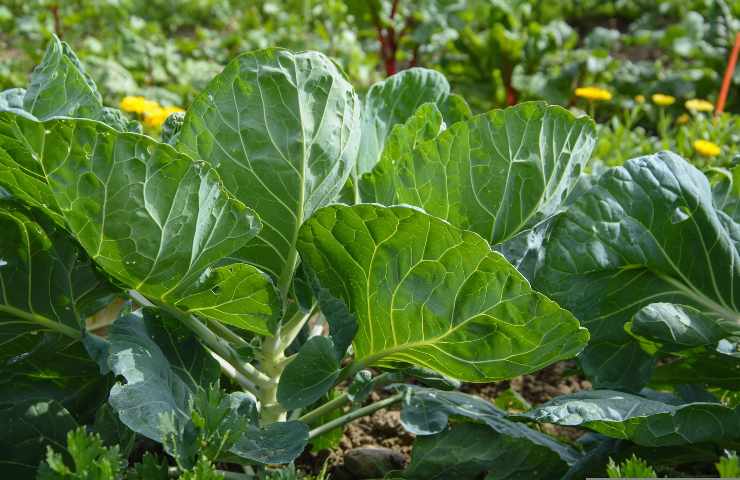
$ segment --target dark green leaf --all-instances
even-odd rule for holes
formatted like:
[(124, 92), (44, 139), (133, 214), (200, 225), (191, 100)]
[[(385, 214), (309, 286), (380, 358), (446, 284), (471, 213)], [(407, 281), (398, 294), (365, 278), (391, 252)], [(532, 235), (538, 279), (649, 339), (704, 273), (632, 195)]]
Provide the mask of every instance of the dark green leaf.
[(219, 365), (205, 350), (195, 338), (181, 327), (178, 322), (154, 310), (144, 309), (143, 313), (139, 312), (124, 314), (115, 321), (109, 334), (110, 346), (110, 366), (115, 374), (124, 378), (127, 382), (114, 385), (110, 393), (110, 403), (117, 412), (121, 421), (134, 431), (161, 443), (160, 419), (163, 414), (171, 414), (181, 419), (189, 419), (189, 399), (195, 391), (209, 386), (218, 380), (220, 373)]
[(41, 223), (11, 201), (0, 201), (0, 230), (4, 233), (0, 238), (0, 317), (0, 371), (23, 356), (28, 355), (51, 337), (57, 337), (61, 343), (81, 340), (84, 327), (84, 319), (111, 300), (114, 290), (95, 269), (92, 263), (77, 244), (72, 241), (66, 233), (42, 217), (38, 217)]
[(653, 384), (663, 386), (670, 386), (678, 384), (697, 383), (709, 387), (718, 387), (736, 390), (740, 384), (740, 358), (716, 352), (709, 352), (701, 351), (671, 362), (665, 363), (656, 368), (655, 373), (651, 380)]
[(460, 381), (438, 373), (432, 370), (426, 368), (414, 366), (401, 369), (399, 373), (407, 377), (411, 377), (417, 381), (422, 385), (442, 390), (456, 390), (460, 388), (462, 384)]
[(341, 361), (351, 344), (358, 330), (358, 325), (355, 315), (349, 311), (345, 303), (332, 295), (331, 291), (321, 285), (315, 273), (309, 269), (301, 268), (307, 278), (321, 311), (329, 326), (329, 330), (334, 346), (338, 361)]
[(511, 419), (530, 420), (567, 426), (578, 426), (585, 427), (613, 438), (628, 439), (639, 445), (654, 447), (712, 442), (722, 443), (740, 441), (740, 431), (734, 427), (740, 420), (740, 409), (732, 409), (717, 403), (692, 403), (680, 405), (674, 405), (631, 394), (607, 390), (582, 391), (571, 395), (560, 396), (524, 414), (510, 415)]
[(321, 285), (343, 301), (357, 318), (359, 329), (353, 344), (357, 361), (362, 365), (390, 366), (398, 362), (417, 364), (458, 379), (481, 382), (507, 378), (538, 369), (550, 363), (576, 354), (586, 342), (587, 334), (569, 314), (545, 297), (531, 290), (526, 280), (498, 253), (492, 252), (487, 242), (476, 234), (460, 230), (443, 221), (412, 208), (362, 205), (351, 207), (337, 205), (323, 208), (300, 229), (299, 248), (303, 261), (316, 272)]
[(3, 433), (0, 437), (0, 467), (7, 478), (34, 478), (37, 467), (44, 457), (47, 446), (52, 446), (58, 450), (66, 451), (66, 436), (67, 432), (77, 427), (77, 423), (67, 410), (55, 401), (33, 401), (0, 406), (0, 428)]
[(696, 463), (712, 463), (718, 456), (718, 448), (710, 444), (662, 447), (644, 447), (636, 445), (629, 441), (609, 438), (599, 434), (587, 433), (578, 440), (585, 447), (586, 451), (583, 457), (571, 467), (561, 480), (581, 480), (587, 477), (600, 477), (605, 475), (606, 467), (610, 460), (621, 461), (634, 454), (654, 465), (676, 465)]
[(462, 423), (435, 435), (417, 437), (414, 443), (411, 462), (403, 474), (404, 478), (415, 479), (471, 479), (490, 471), (485, 480), (546, 479), (558, 478), (568, 468), (555, 453), (542, 449), (534, 448), (519, 439), (499, 434), (485, 425)]
[(101, 308), (113, 298), (115, 290), (96, 270), (92, 263), (79, 246), (62, 230), (40, 215), (33, 215), (9, 201), (0, 201), (0, 287), (0, 403), (50, 400), (55, 399), (81, 418), (89, 418), (105, 396), (108, 380), (100, 374), (80, 342), (83, 336), (85, 318)]
[(261, 463), (276, 464), (289, 463), (300, 455), (308, 443), (308, 426), (302, 422), (294, 421), (273, 423), (261, 428), (254, 425), (231, 450), (233, 452), (249, 460)]
[(322, 397), (334, 384), (340, 373), (340, 366), (332, 340), (323, 336), (316, 336), (309, 339), (301, 348), (294, 359), (287, 365), (280, 378), (277, 396), (278, 400), (285, 408), (290, 410), (304, 407), (312, 404)]
[[(740, 258), (730, 228), (736, 223), (724, 220), (713, 204), (709, 182), (701, 172), (676, 155), (665, 152), (631, 160), (623, 166), (607, 171), (591, 189), (582, 195), (556, 220), (549, 234), (543, 267), (535, 274), (534, 286), (546, 292), (574, 313), (592, 332), (592, 341), (582, 355), (584, 371), (599, 385), (639, 389), (648, 378), (631, 374), (636, 370), (649, 369), (652, 361), (645, 353), (640, 359), (635, 353), (637, 342), (624, 331), (624, 323), (646, 305), (658, 302), (678, 303), (696, 308), (705, 314), (736, 323), (739, 315), (735, 299), (740, 299)], [(630, 350), (631, 365), (626, 367), (622, 352)]]
[(686, 349), (701, 346), (714, 346), (720, 340), (734, 334), (740, 334), (740, 324), (733, 322), (732, 323), (710, 314), (706, 314), (692, 307), (667, 303), (653, 303), (644, 307), (637, 312), (631, 321), (627, 323), (627, 327), (632, 334), (663, 344), (668, 349)]
[(105, 445), (110, 446), (117, 445), (124, 457), (128, 457), (134, 447), (136, 439), (136, 433), (131, 430), (121, 422), (115, 410), (107, 403), (102, 405), (96, 413), (95, 421), (92, 427), (93, 431), (99, 435)]
[[(403, 386), (407, 390), (401, 415), (401, 422), (407, 430), (417, 435), (411, 466), (412, 478), (421, 478), (425, 472), (430, 473), (436, 466), (442, 472), (450, 471), (450, 476), (442, 476), (438, 478), (456, 478), (451, 472), (461, 472), (473, 467), (482, 471), (490, 469), (492, 479), (508, 479), (523, 478), (524, 472), (537, 478), (552, 478), (552, 472), (563, 472), (580, 458), (578, 452), (533, 429), (522, 427), (506, 419), (506, 414), (484, 399), (456, 392), (447, 392), (415, 386)], [(472, 427), (453, 425), (452, 430), (448, 430), (448, 422), (453, 419), (462, 419), (484, 425)], [(470, 454), (476, 460), (477, 465), (465, 465), (464, 461)], [(421, 455), (416, 451), (417, 443), (422, 448)]]

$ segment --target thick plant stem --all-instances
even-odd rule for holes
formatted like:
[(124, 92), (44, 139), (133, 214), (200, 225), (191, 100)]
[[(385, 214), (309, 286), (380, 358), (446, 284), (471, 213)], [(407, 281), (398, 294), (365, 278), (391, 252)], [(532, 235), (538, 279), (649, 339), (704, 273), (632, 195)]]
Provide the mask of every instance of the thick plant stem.
[(309, 439), (312, 439), (336, 428), (351, 422), (361, 417), (365, 416), (399, 401), (403, 398), (404, 393), (400, 392), (392, 396), (356, 410), (351, 411), (344, 415), (322, 425), (313, 429), (309, 433)]
[(299, 310), (283, 323), (274, 336), (264, 340), (260, 357), (261, 362), (260, 367), (267, 375), (273, 379), (273, 384), (262, 388), (260, 392), (261, 412), (261, 423), (266, 424), (286, 420), (287, 413), (279, 403), (277, 399), (277, 391), (280, 377), (290, 359), (286, 358), (284, 352), (294, 340), (314, 312), (312, 308), (308, 313), (304, 313)]
[(271, 385), (261, 388), (259, 397), (261, 405), (260, 416), (261, 423), (265, 425), (279, 421), (285, 421), (287, 413), (278, 402), (277, 397), (277, 390), (282, 369), (281, 365), (284, 358), (283, 349), (281, 349), (280, 332), (278, 332), (272, 337), (264, 339), (262, 350), (262, 361), (259, 367), (274, 381)]
[(279, 339), (283, 353), (290, 345), (298, 335), (308, 320), (314, 315), (316, 306), (310, 309), (308, 313), (304, 314), (299, 310), (286, 324), (281, 327)]

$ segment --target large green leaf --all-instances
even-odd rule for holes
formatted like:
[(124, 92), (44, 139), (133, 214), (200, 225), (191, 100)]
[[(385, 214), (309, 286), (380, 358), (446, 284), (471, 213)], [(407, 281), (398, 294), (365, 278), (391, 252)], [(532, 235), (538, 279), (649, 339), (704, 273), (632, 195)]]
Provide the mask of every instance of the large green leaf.
[[(430, 472), (435, 467), (452, 472), (474, 467), (480, 471), (491, 470), (491, 479), (520, 478), (527, 471), (528, 478), (552, 478), (565, 471), (580, 458), (576, 450), (555, 440), (547, 435), (506, 419), (506, 414), (489, 402), (480, 398), (458, 392), (450, 392), (415, 386), (404, 386), (406, 393), (401, 414), (401, 422), (407, 430), (417, 435), (410, 470), (413, 478), (423, 478), (422, 472)], [(468, 428), (453, 424), (452, 430), (448, 429), (449, 420), (460, 420), (485, 425), (485, 430), (478, 428)], [(497, 448), (471, 449), (471, 445), (486, 445), (492, 441)], [(476, 465), (464, 465), (465, 459), (475, 461)], [(421, 446), (421, 452), (417, 452), (417, 446)], [(438, 478), (451, 478), (449, 475)], [(467, 430), (468, 435), (460, 433)]]
[[(714, 207), (709, 182), (701, 172), (676, 155), (665, 152), (631, 160), (623, 166), (607, 171), (589, 191), (583, 194), (554, 222), (549, 232), (543, 263), (535, 274), (534, 286), (546, 292), (575, 314), (590, 329), (592, 341), (582, 356), (584, 370), (599, 385), (640, 389), (650, 375), (634, 375), (635, 370), (649, 371), (652, 360), (647, 354), (637, 354), (636, 341), (625, 332), (624, 325), (639, 310), (649, 304), (661, 302), (684, 304), (731, 323), (740, 320), (737, 303), (740, 299), (740, 259), (732, 232), (738, 226)], [(632, 365), (626, 367), (623, 352), (631, 352)]]
[(667, 303), (652, 303), (640, 309), (626, 327), (634, 335), (647, 338), (651, 341), (661, 343), (666, 350), (685, 349), (702, 346), (715, 346), (722, 339), (732, 335), (740, 335), (740, 324), (728, 321), (720, 317), (704, 313), (692, 307)]
[(96, 269), (85, 253), (66, 233), (44, 217), (27, 211), (8, 200), (0, 200), (0, 207), (0, 295), (0, 403), (56, 400), (81, 418), (89, 418), (107, 394), (108, 379), (100, 375), (96, 366), (82, 345), (85, 318), (98, 310), (112, 299), (116, 291)]
[[(236, 326), (266, 333), (279, 312), (269, 280), (251, 268), (251, 280), (246, 282), (243, 276), (245, 268), (238, 267), (219, 269), (206, 278), (209, 268), (248, 242), (260, 227), (255, 214), (224, 190), (215, 171), (202, 162), (196, 162), (171, 147), (138, 134), (118, 132), (98, 122), (79, 119), (58, 119), (40, 123), (15, 115), (13, 120), (24, 125), (26, 143), (36, 147), (32, 157), (44, 179), (38, 183), (51, 191), (58, 211), (67, 226), (92, 258), (110, 274), (126, 285), (152, 298), (171, 303), (186, 297), (185, 307)], [(230, 308), (219, 309), (227, 300), (240, 307), (238, 314)], [(225, 290), (217, 295), (216, 285)]]
[(680, 405), (669, 404), (636, 395), (608, 390), (596, 390), (592, 391), (582, 391), (572, 395), (560, 396), (528, 412), (510, 417), (516, 419), (585, 427), (613, 438), (628, 439), (639, 445), (654, 447), (712, 442), (721, 444), (740, 441), (740, 431), (736, 428), (740, 421), (740, 408), (730, 408), (718, 403), (692, 403)]
[(36, 471), (46, 452), (46, 447), (51, 446), (57, 451), (66, 451), (66, 436), (67, 432), (77, 427), (77, 423), (70, 413), (55, 401), (33, 401), (0, 406), (0, 427), (3, 433), (0, 437), (0, 467), (5, 477), (14, 479), (35, 478)]
[(304, 450), (309, 440), (309, 430), (307, 425), (298, 421), (289, 421), (285, 422), (275, 422), (261, 428), (256, 425), (252, 425), (236, 445), (232, 447), (231, 452), (255, 462), (270, 464), (278, 464), (289, 463), (298, 457)]
[(86, 120), (53, 120), (44, 124), (46, 148), (41, 158), (49, 184), (70, 229), (94, 260), (115, 277), (145, 294), (163, 299), (188, 287), (211, 265), (245, 244), (256, 233), (259, 223), (252, 211), (230, 196), (222, 187), (214, 170), (179, 153), (166, 144), (160, 144), (145, 136), (117, 132), (100, 123)]
[(528, 448), (514, 438), (499, 434), (484, 425), (465, 423), (455, 425), (448, 430), (435, 435), (417, 437), (414, 443), (410, 465), (403, 473), (403, 478), (430, 480), (481, 478), (480, 475), (490, 471), (485, 480), (548, 479), (556, 478), (566, 470), (567, 466), (546, 450)]
[(409, 207), (387, 207), (364, 204), (351, 207), (336, 205), (321, 209), (302, 227), (298, 244), (302, 259), (316, 274), (322, 286), (344, 302), (357, 318), (359, 329), (353, 344), (356, 358), (362, 365), (388, 366), (400, 362), (417, 364), (455, 378), (478, 382), (499, 380), (535, 370), (555, 361), (575, 355), (584, 345), (588, 336), (571, 314), (531, 288), (525, 279), (498, 253), (492, 251), (486, 241), (474, 233), (460, 230), (441, 220)]
[(112, 371), (127, 381), (113, 386), (110, 393), (110, 404), (117, 412), (121, 421), (131, 429), (147, 437), (161, 442), (163, 437), (160, 427), (163, 415), (174, 415), (185, 422), (189, 417), (189, 400), (195, 391), (206, 388), (218, 381), (220, 373), (219, 365), (199, 343), (197, 339), (190, 334), (174, 320), (154, 310), (145, 309), (141, 312), (123, 314), (115, 321), (110, 332), (110, 350), (109, 363)]
[(59, 40), (56, 36), (52, 36), (41, 63), (35, 69), (31, 77), (31, 81), (23, 101), (23, 106), (25, 110), (42, 120), (60, 116), (90, 118), (99, 119), (102, 110), (101, 97), (93, 81), (85, 73), (78, 59), (67, 44)]
[[(230, 451), (250, 460), (266, 463), (288, 463), (301, 453), (308, 441), (308, 427), (301, 422), (280, 422), (261, 428), (257, 423), (257, 402), (249, 393), (235, 392), (224, 398), (228, 412), (221, 426), (213, 412), (194, 400), (198, 396), (202, 398), (215, 388), (220, 375), (219, 365), (199, 343), (197, 339), (177, 321), (154, 309), (145, 309), (140, 312), (130, 313), (118, 318), (113, 325), (110, 335), (111, 348), (110, 361), (111, 369), (126, 381), (113, 386), (110, 393), (110, 404), (117, 412), (121, 421), (131, 429), (145, 436), (165, 444), (168, 449), (183, 447), (198, 449), (192, 443), (196, 428), (207, 432), (212, 427), (225, 436), (232, 427), (241, 436), (229, 439)], [(191, 456), (171, 451), (182, 459)]]
[(0, 200), (0, 229), (4, 233), (0, 237), (0, 371), (9, 364), (20, 359), (15, 357), (30, 355), (37, 348), (55, 338), (63, 344), (81, 340), (84, 327), (84, 319), (109, 302), (115, 291), (97, 271), (92, 263), (79, 246), (62, 230), (41, 216), (35, 216), (8, 200)]
[(423, 103), (432, 103), (442, 106), (449, 96), (450, 86), (443, 74), (433, 70), (422, 68), (409, 68), (371, 86), (364, 101), (362, 116), (362, 139), (357, 164), (357, 174), (361, 175), (372, 170), (379, 160), (387, 138), (395, 125), (404, 123)]
[(237, 255), (269, 273), (284, 287), (289, 280), (295, 265), (295, 244), (299, 226), (318, 208), (332, 201), (348, 177), (354, 165), (359, 144), (360, 126), (360, 101), (351, 86), (333, 63), (324, 55), (314, 52), (295, 54), (285, 50), (269, 49), (242, 55), (230, 62), (222, 73), (216, 76), (189, 108), (179, 134), (177, 148), (210, 163), (220, 174), (227, 188), (241, 201), (255, 209), (263, 223), (263, 230)]
[(421, 207), (431, 214), (447, 220), (457, 226), (474, 231), (493, 243), (500, 243), (555, 212), (573, 188), (595, 144), (595, 130), (593, 122), (587, 117), (576, 118), (563, 108), (533, 101), (503, 110), (496, 110), (453, 125), (434, 138), (425, 140), (438, 122), (435, 113), (427, 109), (428, 121), (413, 116), (404, 127), (393, 131), (392, 139), (378, 166), (361, 180), (362, 200), (379, 202), (387, 205), (409, 204)]

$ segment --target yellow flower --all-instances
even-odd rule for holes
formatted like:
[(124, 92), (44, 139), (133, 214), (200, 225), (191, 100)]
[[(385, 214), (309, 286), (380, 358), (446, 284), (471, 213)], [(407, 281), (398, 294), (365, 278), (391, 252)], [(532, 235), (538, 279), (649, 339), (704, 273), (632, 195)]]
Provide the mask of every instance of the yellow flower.
[(653, 94), (651, 98), (654, 103), (660, 106), (668, 106), (672, 105), (675, 101), (675, 97), (665, 94), (657, 93)]
[(157, 108), (144, 112), (144, 118), (143, 116), (144, 123), (147, 127), (154, 128), (160, 127), (165, 121), (170, 114), (177, 112), (181, 112), (185, 111), (181, 108), (172, 106), (163, 108), (158, 106)]
[(721, 151), (720, 146), (716, 144), (709, 141), (703, 140), (695, 140), (693, 143), (693, 147), (697, 153), (703, 156), (710, 157), (714, 157), (719, 155)]
[(607, 101), (612, 99), (612, 94), (607, 90), (601, 88), (595, 87), (580, 87), (575, 89), (575, 95), (578, 97), (584, 98), (590, 101), (594, 101), (605, 100)]
[(706, 100), (700, 99), (692, 99), (685, 102), (685, 107), (689, 110), (693, 112), (710, 112), (714, 110), (714, 106), (713, 103)]
[(645, 96), (643, 95), (638, 95), (634, 97), (635, 102), (639, 104), (643, 104), (645, 101)]
[(683, 114), (676, 118), (676, 124), (680, 125), (684, 125), (688, 123), (690, 119), (688, 115), (688, 114), (683, 113), (685, 114)]
[(119, 106), (123, 111), (141, 114), (147, 111), (153, 110), (160, 107), (158, 103), (154, 101), (152, 101), (140, 96), (126, 96), (120, 102)]

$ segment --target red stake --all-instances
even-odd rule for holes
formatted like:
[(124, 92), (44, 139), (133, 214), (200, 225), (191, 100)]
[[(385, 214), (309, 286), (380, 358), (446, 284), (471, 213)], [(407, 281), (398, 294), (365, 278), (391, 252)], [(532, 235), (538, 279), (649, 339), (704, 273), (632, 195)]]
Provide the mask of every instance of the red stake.
[(722, 85), (718, 99), (715, 112), (715, 116), (719, 115), (723, 112), (727, 96), (729, 92), (729, 88), (735, 69), (738, 57), (740, 53), (740, 31), (736, 35), (733, 49), (731, 53), (727, 68), (725, 72)]

